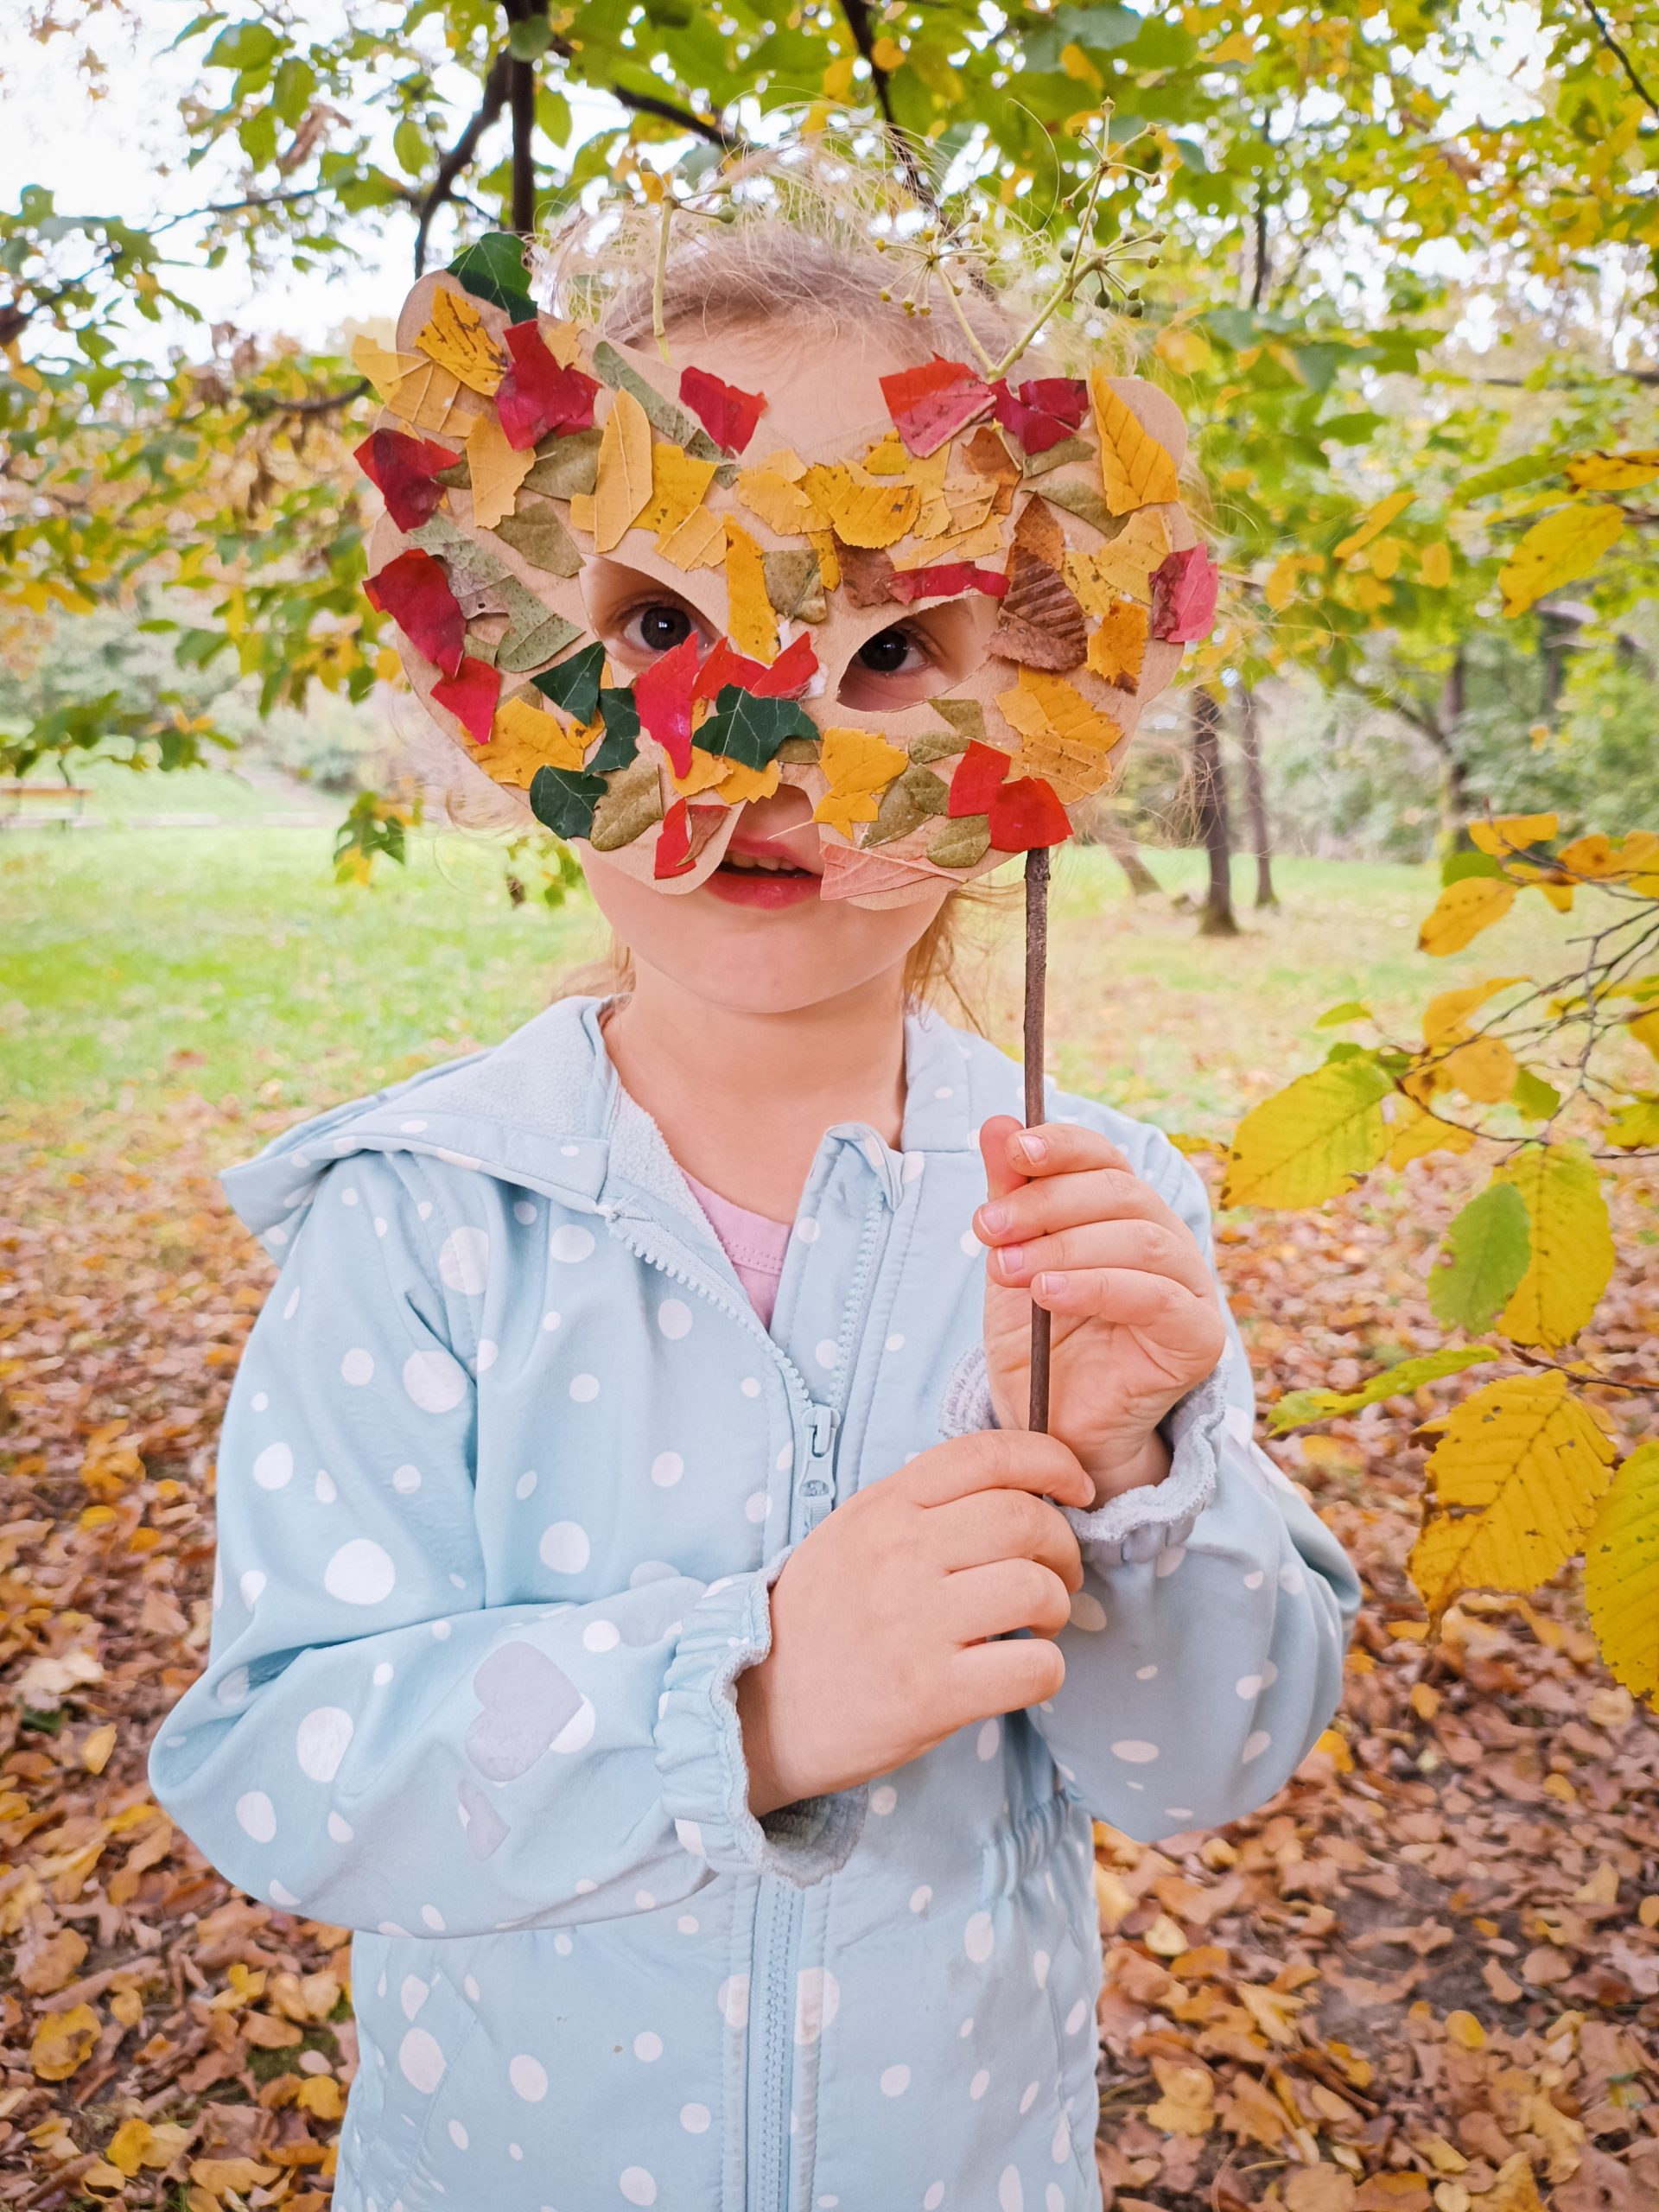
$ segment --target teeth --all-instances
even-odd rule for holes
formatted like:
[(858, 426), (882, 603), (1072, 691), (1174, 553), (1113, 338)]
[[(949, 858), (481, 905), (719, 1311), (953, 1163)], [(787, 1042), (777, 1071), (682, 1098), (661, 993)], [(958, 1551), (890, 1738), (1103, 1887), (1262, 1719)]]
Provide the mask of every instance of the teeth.
[(746, 870), (758, 870), (763, 872), (798, 872), (793, 862), (785, 858), (728, 853), (724, 864), (728, 867)]

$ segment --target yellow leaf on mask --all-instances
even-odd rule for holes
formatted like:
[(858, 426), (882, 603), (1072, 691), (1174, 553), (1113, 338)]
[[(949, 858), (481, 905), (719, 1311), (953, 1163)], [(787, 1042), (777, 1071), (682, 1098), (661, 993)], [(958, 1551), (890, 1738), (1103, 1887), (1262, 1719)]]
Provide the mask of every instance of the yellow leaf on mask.
[(429, 321), (415, 340), (416, 348), (471, 389), (487, 397), (496, 393), (506, 365), (485, 328), (476, 303), (464, 293), (443, 286), (434, 294)]
[(1570, 1342), (1590, 1321), (1613, 1270), (1616, 1257), (1607, 1205), (1595, 1163), (1575, 1145), (1529, 1146), (1497, 1169), (1492, 1180), (1515, 1187), (1527, 1206), (1531, 1238), (1529, 1266), (1497, 1321), (1497, 1328), (1517, 1343), (1550, 1347)]
[(493, 529), (513, 512), (518, 490), (537, 458), (532, 448), (517, 451), (508, 442), (494, 410), (486, 410), (475, 417), (467, 436), (467, 453), (470, 474), (474, 528)]
[(659, 551), (664, 541), (683, 527), (702, 504), (717, 464), (690, 455), (678, 445), (661, 441), (652, 447), (652, 487), (650, 499), (636, 519), (635, 526), (658, 531)]
[(643, 408), (632, 392), (617, 391), (601, 435), (593, 502), (593, 527), (595, 551), (611, 551), (632, 527), (651, 498), (652, 474), (651, 425)]
[(1639, 1445), (1619, 1467), (1601, 1503), (1586, 1545), (1583, 1591), (1604, 1659), (1618, 1681), (1634, 1694), (1651, 1699), (1659, 1694), (1659, 1441)]
[(821, 580), (825, 591), (831, 593), (839, 588), (841, 582), (841, 569), (834, 533), (826, 530), (808, 531), (809, 541), (819, 561)]
[(467, 747), (468, 756), (498, 783), (527, 790), (537, 771), (544, 766), (577, 771), (582, 766), (585, 752), (596, 731), (563, 725), (552, 712), (534, 706), (520, 696), (505, 700), (498, 709), (492, 728), (490, 742), (483, 747)]
[(593, 535), (594, 528), (594, 498), (592, 494), (575, 493), (569, 502), (569, 516), (570, 527), (589, 536)]
[(1610, 501), (1594, 501), (1559, 508), (1534, 524), (1516, 545), (1497, 579), (1503, 596), (1503, 613), (1512, 618), (1526, 611), (1548, 593), (1588, 574), (1623, 533), (1626, 523), (1624, 510)]
[(1148, 609), (1128, 599), (1111, 602), (1099, 626), (1090, 637), (1087, 656), (1087, 667), (1107, 681), (1135, 688), (1141, 678), (1148, 631)]
[(798, 486), (769, 467), (746, 470), (738, 476), (735, 489), (738, 499), (765, 526), (779, 537), (787, 537), (827, 527), (825, 516)]
[(850, 837), (854, 823), (875, 820), (880, 794), (905, 770), (908, 756), (903, 748), (866, 729), (832, 727), (823, 730), (819, 764), (830, 786), (815, 807), (813, 819), (830, 825)]
[(762, 555), (756, 541), (735, 522), (726, 521), (726, 548), (724, 563), (728, 599), (728, 634), (737, 651), (767, 664), (776, 658), (779, 643), (777, 619), (767, 593)]
[(1005, 549), (1002, 518), (993, 513), (977, 525), (959, 531), (955, 530), (895, 550), (891, 556), (894, 569), (901, 571), (962, 562), (976, 562), (1001, 553)]
[(1111, 751), (1122, 741), (1122, 731), (1112, 716), (1096, 708), (1062, 677), (1029, 668), (1021, 670), (1018, 686), (997, 696), (997, 704), (1021, 739), (1014, 763), (1017, 771), (1042, 777), (1050, 782), (1063, 804), (1069, 805), (1102, 788), (1109, 776)]
[(725, 518), (705, 505), (698, 506), (676, 531), (658, 539), (658, 550), (664, 557), (683, 570), (720, 565), (725, 557)]
[(397, 381), (386, 394), (388, 408), (412, 429), (428, 433), (449, 433), (461, 404), (461, 385), (453, 372), (434, 362), (421, 359), (417, 366)]
[(1100, 446), (1103, 482), (1109, 511), (1115, 515), (1131, 513), (1148, 505), (1176, 501), (1179, 491), (1175, 463), (1166, 448), (1145, 429), (1100, 369), (1090, 372), (1090, 383), (1095, 422)]
[(1098, 550), (1065, 552), (1061, 562), (1065, 580), (1088, 613), (1103, 617), (1109, 613), (1115, 601), (1123, 595), (1149, 604), (1151, 575), (1172, 550), (1167, 524), (1160, 513), (1137, 513), (1117, 537)]
[(896, 431), (890, 429), (879, 442), (866, 454), (862, 466), (868, 474), (881, 477), (906, 476), (909, 472), (911, 455)]
[(849, 545), (864, 549), (888, 548), (909, 532), (917, 518), (921, 495), (913, 483), (871, 478), (853, 463), (807, 467), (802, 480), (804, 490), (827, 518), (831, 528)]
[(575, 324), (555, 318), (539, 316), (538, 321), (539, 335), (561, 367), (572, 367), (579, 361), (581, 333)]
[(351, 358), (358, 370), (373, 386), (383, 401), (389, 403), (391, 391), (406, 377), (427, 365), (420, 354), (400, 353), (385, 348), (366, 334), (359, 334), (352, 343)]
[(690, 767), (683, 776), (669, 767), (670, 779), (676, 791), (681, 796), (689, 797), (718, 787), (723, 783), (731, 767), (736, 765), (725, 756), (712, 753), (695, 747), (691, 752)]
[(760, 465), (765, 471), (781, 476), (788, 482), (798, 484), (804, 475), (806, 465), (791, 448), (779, 448), (770, 452)]
[(1486, 1387), (1456, 1406), (1428, 1462), (1429, 1503), (1408, 1564), (1412, 1578), (1434, 1619), (1464, 1592), (1480, 1588), (1529, 1591), (1556, 1572), (1582, 1546), (1607, 1480), (1615, 1447), (1588, 1404), (1568, 1395), (1567, 1376), (1555, 1372), (1518, 1375)]

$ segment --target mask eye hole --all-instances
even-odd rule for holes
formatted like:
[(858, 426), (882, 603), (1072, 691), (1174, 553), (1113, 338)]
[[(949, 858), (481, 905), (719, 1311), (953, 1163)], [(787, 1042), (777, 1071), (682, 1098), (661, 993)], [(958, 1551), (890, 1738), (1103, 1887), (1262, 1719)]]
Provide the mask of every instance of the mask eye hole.
[(913, 634), (906, 627), (896, 626), (881, 632), (866, 642), (854, 657), (856, 667), (875, 677), (890, 677), (911, 673), (929, 665), (928, 658)]
[(699, 638), (703, 652), (713, 643), (715, 631), (702, 615), (667, 582), (623, 563), (595, 558), (586, 565), (582, 583), (592, 627), (617, 667), (637, 671), (650, 666), (692, 637)]
[(867, 711), (894, 710), (952, 689), (980, 668), (999, 612), (996, 601), (972, 593), (960, 599), (941, 602), (876, 631), (855, 649), (845, 666), (837, 693), (838, 703)]
[(625, 616), (621, 627), (625, 639), (643, 652), (657, 657), (671, 651), (696, 632), (696, 625), (687, 610), (677, 601), (661, 599), (639, 607)]

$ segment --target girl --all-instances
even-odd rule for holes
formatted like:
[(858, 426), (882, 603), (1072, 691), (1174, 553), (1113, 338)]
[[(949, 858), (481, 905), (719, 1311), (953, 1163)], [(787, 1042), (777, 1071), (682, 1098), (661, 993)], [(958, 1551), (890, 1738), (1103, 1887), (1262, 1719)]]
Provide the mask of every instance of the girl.
[[(283, 1267), (236, 1380), (219, 1462), (217, 1608), (210, 1667), (163, 1726), (156, 1793), (249, 1891), (355, 1930), (359, 2064), (334, 2201), (343, 2212), (1090, 2212), (1100, 1961), (1091, 1816), (1147, 1839), (1236, 1817), (1289, 1776), (1329, 1719), (1357, 1587), (1337, 1545), (1252, 1443), (1251, 1382), (1211, 1270), (1200, 1185), (1149, 1126), (1056, 1091), (1043, 1127), (1024, 1131), (1019, 1069), (911, 987), (940, 955), (963, 875), (1018, 847), (1065, 797), (1082, 735), (1039, 747), (1059, 591), (1078, 606), (1114, 538), (1037, 474), (1042, 407), (918, 449), (965, 406), (881, 296), (885, 270), (770, 218), (671, 255), (662, 318), (717, 456), (686, 512), (697, 455), (648, 353), (638, 288), (613, 289), (599, 338), (443, 280), (416, 302), (383, 372), (402, 429), (438, 434), (448, 480), (393, 445), (372, 454), (410, 585), (466, 623), (464, 654), (391, 565), (376, 577), (411, 639), (416, 688), (521, 806), (579, 839), (601, 910), (631, 950), (620, 987), (556, 1004), (504, 1045), (323, 1115), (226, 1179)], [(1158, 403), (1101, 380), (1093, 397), (1096, 508)], [(935, 537), (1009, 546), (1001, 592), (909, 549), (935, 493), (951, 512)], [(1052, 1434), (1022, 1428), (1033, 1300), (1053, 1315)], [(806, 513), (721, 459), (763, 395), (770, 465)], [(512, 516), (487, 519), (501, 452), (536, 463)], [(871, 842), (894, 789), (926, 817)], [(563, 625), (518, 649), (523, 601)], [(489, 679), (552, 658), (534, 693)]]

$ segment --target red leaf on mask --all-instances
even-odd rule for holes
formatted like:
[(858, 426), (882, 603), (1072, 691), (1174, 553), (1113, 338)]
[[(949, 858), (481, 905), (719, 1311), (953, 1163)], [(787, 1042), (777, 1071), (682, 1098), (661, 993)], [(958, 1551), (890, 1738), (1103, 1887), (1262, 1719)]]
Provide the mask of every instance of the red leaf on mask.
[(654, 851), (653, 876), (658, 880), (686, 873), (692, 864), (690, 849), (690, 828), (687, 802), (683, 798), (677, 798), (665, 812)]
[(592, 428), (594, 397), (601, 387), (597, 380), (575, 368), (561, 366), (543, 340), (534, 320), (512, 324), (504, 334), (512, 363), (503, 377), (496, 394), (497, 415), (508, 445), (522, 452), (550, 434), (570, 432)]
[(686, 776), (691, 766), (691, 708), (696, 691), (699, 661), (699, 642), (695, 632), (636, 677), (632, 696), (642, 728), (663, 747), (677, 775)]
[(1206, 637), (1213, 626), (1217, 598), (1218, 569), (1205, 547), (1197, 546), (1170, 553), (1151, 575), (1150, 638), (1186, 644)]
[(696, 415), (715, 443), (726, 451), (739, 454), (747, 446), (766, 404), (765, 393), (750, 394), (699, 368), (690, 365), (681, 372), (679, 400)]
[(997, 419), (1002, 428), (1013, 433), (1028, 454), (1046, 451), (1079, 429), (1088, 405), (1088, 388), (1082, 380), (1061, 378), (1029, 379), (1013, 391), (1004, 378), (993, 386)]
[(963, 756), (951, 781), (947, 804), (948, 816), (957, 818), (987, 812), (995, 792), (1007, 774), (1011, 756), (1007, 752), (978, 741), (971, 741)]
[(891, 596), (907, 601), (927, 596), (957, 596), (972, 589), (1001, 599), (1009, 588), (1007, 575), (966, 563), (949, 563), (919, 569), (894, 572), (887, 586)]
[(818, 667), (810, 636), (803, 632), (768, 666), (739, 653), (724, 637), (719, 639), (697, 675), (693, 696), (714, 700), (723, 687), (734, 685), (757, 697), (784, 698), (800, 694)]
[(499, 669), (474, 657), (462, 657), (458, 675), (440, 680), (432, 689), (432, 698), (454, 715), (472, 738), (480, 745), (488, 743), (503, 680)]
[(995, 394), (969, 365), (935, 355), (928, 364), (883, 377), (880, 380), (891, 417), (906, 448), (917, 456), (927, 456), (990, 409)]
[(388, 514), (399, 531), (415, 531), (431, 518), (442, 495), (443, 487), (435, 480), (439, 471), (456, 465), (460, 454), (439, 443), (391, 429), (374, 429), (354, 451), (353, 456), (365, 474), (383, 493)]
[(988, 810), (991, 849), (1010, 854), (1060, 843), (1072, 835), (1071, 823), (1053, 787), (1043, 778), (1027, 777), (1001, 783), (990, 797)]
[(406, 550), (365, 584), (364, 590), (372, 606), (391, 618), (419, 652), (451, 678), (460, 674), (467, 623), (442, 565), (433, 556), (418, 548)]

